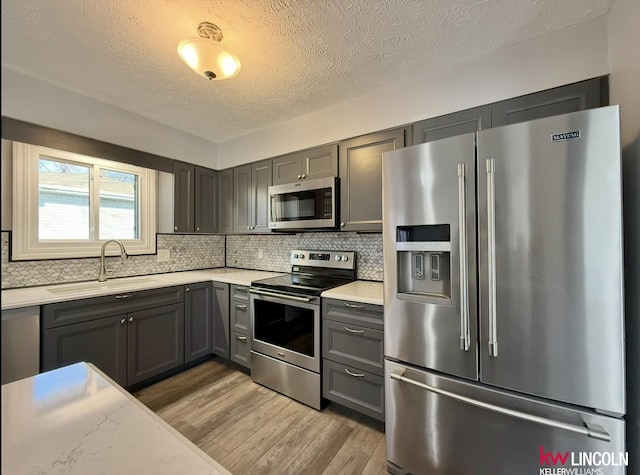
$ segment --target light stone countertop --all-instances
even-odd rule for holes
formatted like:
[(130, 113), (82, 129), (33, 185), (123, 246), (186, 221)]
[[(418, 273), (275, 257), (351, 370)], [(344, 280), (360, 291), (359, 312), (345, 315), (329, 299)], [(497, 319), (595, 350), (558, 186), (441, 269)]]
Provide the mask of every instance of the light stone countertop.
[(178, 272), (109, 279), (105, 282), (96, 281), (61, 284), (15, 289), (1, 290), (1, 309), (5, 310), (79, 299), (137, 291), (205, 281), (212, 281), (249, 286), (252, 281), (283, 275), (283, 273), (227, 268), (218, 268), (203, 270)]
[(357, 280), (353, 282), (337, 287), (322, 292), (321, 297), (343, 300), (353, 301), (377, 305), (384, 305), (384, 299), (383, 282), (378, 282)]
[(2, 474), (9, 475), (45, 473), (86, 474), (102, 474), (173, 475), (178, 473), (191, 474), (231, 474), (228, 471), (91, 364), (78, 363), (1, 386)]

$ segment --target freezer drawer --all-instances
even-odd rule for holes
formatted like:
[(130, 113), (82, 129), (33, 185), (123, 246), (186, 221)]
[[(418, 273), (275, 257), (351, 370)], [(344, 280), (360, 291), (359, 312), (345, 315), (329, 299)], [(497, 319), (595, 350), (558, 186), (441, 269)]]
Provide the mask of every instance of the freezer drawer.
[[(625, 451), (624, 421), (565, 406), (558, 406), (526, 397), (513, 395), (475, 383), (458, 380), (415, 369), (389, 361), (385, 361), (386, 425), (387, 458), (392, 473), (404, 473), (438, 475), (464, 474), (485, 475), (501, 475), (550, 473), (597, 473), (603, 475), (619, 475), (627, 473), (624, 464)], [(575, 469), (575, 472), (564, 472), (557, 469)], [(591, 430), (591, 435), (575, 432)], [(550, 469), (547, 473), (540, 469)]]

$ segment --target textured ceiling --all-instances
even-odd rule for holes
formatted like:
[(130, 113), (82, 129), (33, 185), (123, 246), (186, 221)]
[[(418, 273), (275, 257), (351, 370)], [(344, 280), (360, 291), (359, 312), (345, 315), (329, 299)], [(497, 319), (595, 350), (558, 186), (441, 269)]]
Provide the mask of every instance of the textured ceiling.
[[(614, 0), (181, 0), (2, 0), (2, 65), (209, 140), (221, 142), (437, 69), (607, 13)], [(238, 76), (226, 81), (209, 81), (198, 76), (182, 63), (175, 50), (183, 38), (197, 36), (197, 25), (203, 21), (214, 22), (224, 31), (222, 43), (238, 55), (243, 66)]]

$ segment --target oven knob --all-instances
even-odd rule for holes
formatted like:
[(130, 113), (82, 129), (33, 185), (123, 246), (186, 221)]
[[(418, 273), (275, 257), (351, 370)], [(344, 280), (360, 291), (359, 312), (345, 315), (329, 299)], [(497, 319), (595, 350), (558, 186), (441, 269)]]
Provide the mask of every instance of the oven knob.
[(346, 262), (349, 259), (348, 256), (344, 255), (343, 257), (342, 255), (342, 261)]
[(341, 261), (341, 256), (337, 255), (335, 257), (335, 261)]
[(300, 259), (305, 259), (305, 255), (304, 254), (300, 254)]
[(298, 254), (294, 254), (293, 256), (296, 260), (299, 256)]

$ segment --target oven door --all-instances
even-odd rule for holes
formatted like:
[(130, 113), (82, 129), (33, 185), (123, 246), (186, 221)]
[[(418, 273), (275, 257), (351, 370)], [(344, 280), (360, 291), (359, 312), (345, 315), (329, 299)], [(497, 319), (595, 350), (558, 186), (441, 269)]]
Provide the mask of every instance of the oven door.
[(270, 290), (267, 296), (262, 289), (251, 289), (250, 301), (251, 305), (251, 346), (252, 350), (309, 370), (318, 373), (320, 372), (320, 312), (319, 298), (278, 295)]
[(337, 178), (331, 177), (269, 187), (270, 210), (269, 229), (336, 228), (337, 224), (336, 204)]

